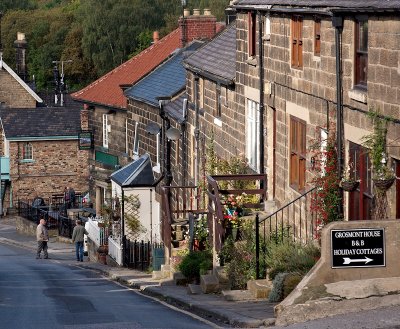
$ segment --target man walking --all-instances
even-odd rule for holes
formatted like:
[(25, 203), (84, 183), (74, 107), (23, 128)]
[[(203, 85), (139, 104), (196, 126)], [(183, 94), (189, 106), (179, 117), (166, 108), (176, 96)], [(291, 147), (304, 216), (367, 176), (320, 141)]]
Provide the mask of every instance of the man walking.
[(48, 231), (45, 225), (46, 225), (46, 221), (43, 217), (42, 219), (41, 217), (39, 225), (37, 226), (36, 233), (37, 241), (38, 245), (37, 250), (37, 254), (36, 259), (40, 259), (41, 257), (41, 252), (43, 249), (43, 254), (45, 259), (48, 259), (48, 254), (47, 249), (48, 251), (48, 246), (47, 244), (49, 239), (48, 232)]
[(77, 261), (83, 262), (83, 252), (84, 234), (88, 235), (89, 234), (86, 230), (81, 224), (81, 220), (76, 220), (76, 225), (73, 230), (72, 238), (72, 242), (75, 243), (76, 251), (76, 255)]

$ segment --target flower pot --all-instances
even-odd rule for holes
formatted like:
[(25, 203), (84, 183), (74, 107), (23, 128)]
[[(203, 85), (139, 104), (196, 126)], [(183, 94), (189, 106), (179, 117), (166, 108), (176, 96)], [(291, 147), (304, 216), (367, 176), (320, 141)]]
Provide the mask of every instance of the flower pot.
[(373, 177), (373, 181), (376, 188), (381, 191), (386, 191), (391, 187), (395, 180), (395, 177), (390, 177), (392, 178), (384, 179), (374, 179)]
[(348, 191), (349, 192), (353, 191), (358, 187), (359, 183), (360, 182), (351, 180), (347, 181), (342, 181), (341, 180), (340, 185), (344, 191)]

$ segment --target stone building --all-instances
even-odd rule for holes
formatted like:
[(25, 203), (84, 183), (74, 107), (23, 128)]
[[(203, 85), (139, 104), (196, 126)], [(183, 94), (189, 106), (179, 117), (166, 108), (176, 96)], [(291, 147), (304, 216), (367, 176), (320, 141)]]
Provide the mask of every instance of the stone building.
[[(100, 211), (102, 205), (111, 199), (111, 191), (110, 176), (112, 172), (136, 159), (143, 154), (143, 150), (139, 151), (140, 147), (145, 145), (148, 141), (151, 148), (157, 145), (152, 145), (145, 134), (138, 140), (141, 127), (137, 126), (138, 120), (128, 120), (127, 113), (127, 101), (123, 91), (132, 86), (173, 55), (173, 52), (194, 39), (208, 39), (215, 35), (217, 27), (216, 18), (206, 11), (202, 16), (198, 11), (192, 15), (185, 10), (185, 16), (180, 18), (179, 28), (158, 41), (158, 33), (154, 32), (154, 41), (150, 47), (81, 90), (73, 94), (73, 99), (84, 104), (84, 108), (89, 111), (89, 125), (94, 137), (94, 148), (91, 153), (90, 161), (91, 183), (91, 195), (95, 196), (96, 212)], [(153, 116), (150, 120), (157, 120)]]
[(1, 130), (1, 161), (0, 165), (2, 205), (4, 209), (8, 208), (13, 209), (17, 207), (18, 200), (31, 200), (36, 196), (47, 198), (63, 192), (65, 186), (70, 186), (81, 193), (87, 189), (88, 172), (87, 151), (79, 149), (79, 134), (82, 129), (87, 129), (87, 121), (81, 114), (79, 109), (67, 107), (46, 107), (42, 100), (4, 61), (0, 60), (0, 96), (1, 106), (0, 110)]
[[(371, 177), (371, 167), (366, 150), (362, 148), (362, 137), (372, 132), (372, 125), (368, 118), (368, 109), (379, 109), (382, 116), (391, 115), (395, 120), (389, 127), (387, 144), (389, 160), (398, 174), (399, 170), (399, 129), (400, 109), (399, 88), (400, 38), (399, 1), (382, 2), (378, 1), (345, 1), (338, 3), (327, 1), (268, 1), (238, 0), (233, 7), (237, 10), (236, 79), (236, 105), (238, 113), (247, 113), (255, 105), (258, 119), (258, 130), (264, 133), (258, 138), (259, 160), (258, 170), (267, 174), (269, 199), (281, 206), (303, 195), (311, 189), (313, 159), (309, 150), (313, 140), (325, 140), (329, 130), (336, 127), (338, 148), (344, 150), (338, 158), (342, 169), (351, 161), (362, 163), (353, 168), (353, 175), (361, 182), (356, 190), (344, 193), (345, 204), (344, 217), (350, 220), (370, 218), (374, 192)], [(399, 217), (400, 192), (400, 181), (388, 191), (388, 217)]]

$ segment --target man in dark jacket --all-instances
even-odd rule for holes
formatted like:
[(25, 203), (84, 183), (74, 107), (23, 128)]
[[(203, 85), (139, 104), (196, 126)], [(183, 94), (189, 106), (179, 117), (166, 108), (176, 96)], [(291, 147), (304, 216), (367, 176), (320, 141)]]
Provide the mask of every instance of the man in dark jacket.
[(75, 243), (76, 251), (76, 255), (77, 261), (83, 262), (83, 256), (84, 250), (83, 252), (84, 237), (85, 233), (87, 235), (89, 234), (84, 227), (84, 226), (81, 225), (81, 221), (77, 219), (76, 223), (76, 227), (75, 225), (72, 236), (72, 242)]

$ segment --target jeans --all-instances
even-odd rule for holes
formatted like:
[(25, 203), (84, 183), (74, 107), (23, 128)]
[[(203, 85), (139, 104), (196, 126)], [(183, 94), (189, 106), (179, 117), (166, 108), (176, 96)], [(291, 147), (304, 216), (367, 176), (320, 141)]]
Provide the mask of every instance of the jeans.
[(83, 261), (83, 257), (84, 251), (83, 249), (84, 243), (83, 241), (77, 241), (76, 243), (75, 241), (76, 253), (76, 257), (77, 261)]

